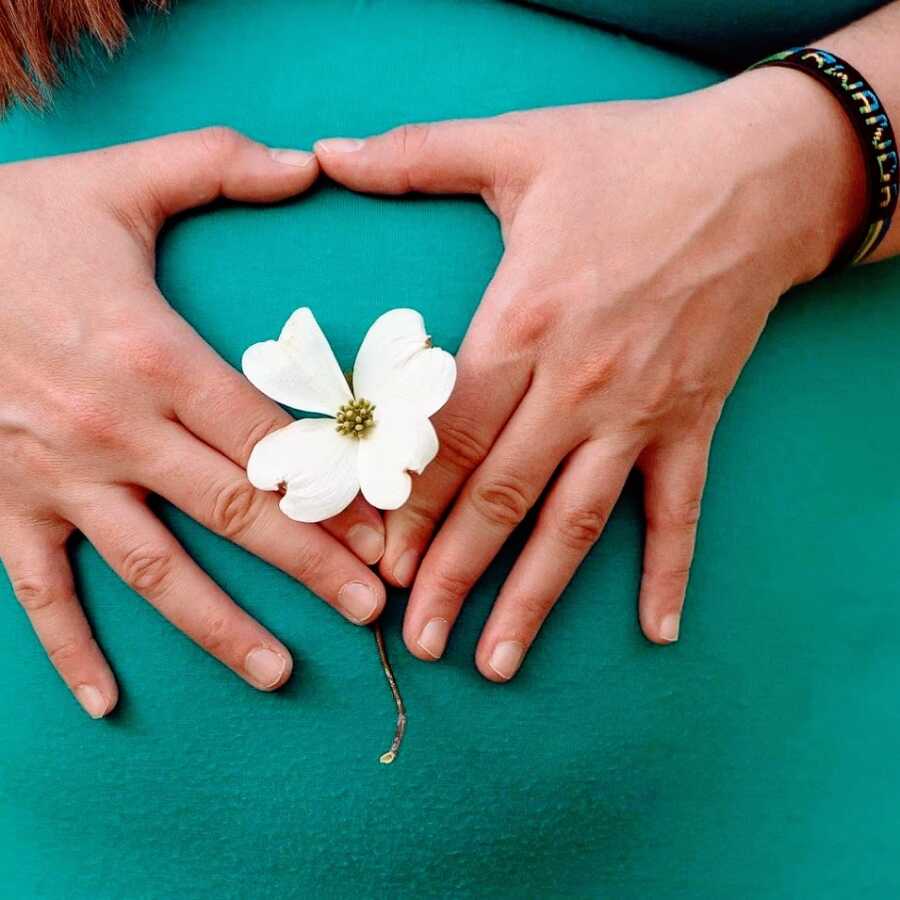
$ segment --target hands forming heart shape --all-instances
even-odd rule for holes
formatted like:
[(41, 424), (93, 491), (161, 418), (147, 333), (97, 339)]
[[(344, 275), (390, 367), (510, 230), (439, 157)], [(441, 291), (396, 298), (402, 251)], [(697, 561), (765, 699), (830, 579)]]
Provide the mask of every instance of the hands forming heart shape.
[[(371, 623), (384, 608), (384, 581), (412, 589), (403, 631), (408, 650), (425, 661), (440, 658), (467, 595), (515, 527), (539, 504), (535, 528), (496, 600), (476, 650), (476, 666), (489, 680), (506, 681), (516, 673), (550, 610), (599, 536), (632, 468), (643, 475), (647, 527), (638, 616), (645, 635), (658, 644), (677, 639), (713, 431), (724, 403), (780, 294), (823, 270), (859, 218), (858, 149), (844, 117), (817, 86), (786, 70), (751, 72), (701, 92), (662, 101), (585, 105), (402, 128), (368, 140), (334, 139), (318, 142), (315, 154), (267, 148), (227, 129), (215, 128), (77, 155), (0, 166), (0, 242), (5, 296), (0, 311), (0, 441), (7, 467), (0, 492), (0, 555), (35, 630), (61, 675), (90, 715), (102, 717), (116, 705), (117, 685), (75, 595), (65, 542), (79, 529), (122, 579), (178, 627), (256, 688), (271, 691), (288, 680), (292, 663), (287, 648), (236, 605), (186, 553), (146, 505), (148, 493), (158, 494), (201, 523), (298, 579), (355, 624)], [(155, 241), (166, 218), (219, 197), (265, 203), (300, 194), (321, 171), (349, 189), (392, 194), (410, 191), (479, 194), (501, 222), (505, 253), (459, 351), (457, 388), (433, 420), (441, 443), (436, 460), (413, 483), (410, 501), (383, 517), (360, 497), (320, 525), (290, 520), (279, 511), (277, 494), (253, 487), (245, 471), (252, 448), (293, 419), (228, 365), (170, 307), (154, 283)], [(799, 179), (828, 157), (814, 186)], [(766, 142), (747, 138), (762, 121)]]

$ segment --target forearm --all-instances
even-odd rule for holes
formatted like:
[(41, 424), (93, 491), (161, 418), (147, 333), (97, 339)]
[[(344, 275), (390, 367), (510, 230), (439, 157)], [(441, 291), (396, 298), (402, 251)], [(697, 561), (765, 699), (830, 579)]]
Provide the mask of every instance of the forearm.
[[(772, 223), (797, 263), (791, 274), (794, 283), (806, 281), (821, 273), (841, 250), (857, 240), (866, 216), (869, 187), (863, 148), (847, 114), (829, 90), (809, 74), (775, 66), (747, 72), (718, 87), (724, 98), (740, 112), (732, 118), (749, 148), (741, 155), (769, 186)], [(900, 0), (896, 0), (884, 8), (814, 43), (820, 48), (836, 54), (861, 71), (878, 94), (888, 112), (900, 117), (900, 70), (895, 61), (900, 51)], [(881, 260), (900, 252), (900, 230), (895, 223), (868, 261)]]
[[(731, 191), (736, 212), (765, 256), (765, 266), (778, 272), (785, 288), (810, 280), (825, 271), (840, 252), (860, 240), (860, 229), (865, 223), (870, 190), (863, 148), (846, 111), (828, 89), (809, 74), (780, 66), (750, 70), (702, 92), (700, 114), (690, 97), (683, 100), (685, 121), (703, 129), (704, 137), (719, 149), (719, 158), (733, 171)], [(900, 51), (900, 0), (814, 44), (841, 57), (864, 74), (896, 121), (900, 114), (900, 70), (892, 61)], [(885, 259), (900, 252), (900, 226), (894, 225), (869, 260)], [(714, 177), (706, 170), (701, 177)]]

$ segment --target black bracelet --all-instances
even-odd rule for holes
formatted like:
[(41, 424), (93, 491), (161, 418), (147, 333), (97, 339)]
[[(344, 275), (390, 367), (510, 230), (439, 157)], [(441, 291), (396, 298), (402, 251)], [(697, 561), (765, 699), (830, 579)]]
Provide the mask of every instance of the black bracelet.
[(835, 259), (832, 268), (845, 264), (859, 264), (876, 249), (889, 229), (898, 202), (898, 156), (892, 127), (886, 111), (871, 86), (854, 66), (822, 49), (803, 47), (777, 53), (752, 65), (750, 69), (771, 66), (789, 67), (810, 74), (831, 91), (848, 115), (862, 145), (868, 177), (868, 200), (866, 218), (860, 230)]

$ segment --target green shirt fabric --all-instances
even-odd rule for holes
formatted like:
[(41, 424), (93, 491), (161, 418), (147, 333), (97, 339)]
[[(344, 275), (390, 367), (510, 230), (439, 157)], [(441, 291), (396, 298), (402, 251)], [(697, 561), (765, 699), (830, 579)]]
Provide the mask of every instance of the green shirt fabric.
[[(378, 765), (394, 731), (394, 711), (369, 631), (353, 627), (291, 580), (160, 503), (158, 513), (219, 583), (287, 643), (297, 658), (294, 679), (275, 696), (257, 693), (179, 634), (119, 582), (86, 542), (73, 542), (79, 590), (122, 686), (121, 708), (105, 722), (89, 721), (54, 673), (4, 579), (0, 581), (0, 897), (63, 900), (206, 898), (707, 898), (890, 897), (900, 890), (897, 868), (900, 634), (900, 486), (896, 474), (900, 266), (892, 262), (851, 271), (793, 292), (780, 304), (728, 403), (716, 437), (681, 641), (672, 647), (653, 647), (641, 636), (635, 616), (643, 531), (639, 483), (630, 483), (604, 535), (551, 617), (517, 679), (502, 687), (485, 681), (471, 663), (477, 635), (528, 524), (491, 567), (466, 606), (444, 661), (430, 666), (404, 652), (399, 633), (406, 593), (392, 593), (384, 628), (410, 714), (406, 743), (393, 766)], [(198, 0), (136, 23), (134, 41), (119, 59), (81, 67), (44, 115), (17, 111), (0, 126), (0, 160), (68, 152), (214, 123), (227, 123), (277, 147), (306, 147), (322, 135), (367, 135), (398, 123), (593, 100), (662, 96), (701, 87), (721, 77), (717, 71), (565, 17), (517, 4), (471, 0), (391, 0), (387, 2)], [(173, 222), (160, 244), (159, 281), (170, 302), (235, 366), (248, 343), (273, 336), (295, 306), (311, 305), (346, 368), (367, 326), (385, 309), (409, 305), (422, 311), (436, 344), (455, 350), (502, 253), (493, 216), (473, 198), (366, 198), (324, 183), (303, 199), (262, 210), (227, 203)]]

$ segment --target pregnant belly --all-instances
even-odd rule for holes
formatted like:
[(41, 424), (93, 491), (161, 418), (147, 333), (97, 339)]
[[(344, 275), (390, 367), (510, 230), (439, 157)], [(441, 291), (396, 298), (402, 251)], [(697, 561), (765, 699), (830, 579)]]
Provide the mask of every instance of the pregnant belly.
[[(884, 843), (897, 824), (885, 799), (900, 789), (893, 761), (900, 746), (896, 701), (900, 623), (896, 476), (897, 419), (888, 415), (900, 387), (894, 356), (900, 331), (900, 268), (887, 263), (803, 289), (780, 306), (730, 402), (716, 440), (682, 642), (654, 648), (639, 635), (635, 611), (643, 526), (636, 485), (627, 491), (602, 539), (549, 621), (519, 678), (506, 686), (487, 683), (471, 664), (477, 633), (521, 541), (515, 539), (472, 594), (443, 662), (426, 665), (408, 656), (398, 637), (405, 595), (392, 595), (384, 628), (410, 716), (404, 748), (393, 766), (378, 765), (394, 731), (394, 709), (369, 632), (349, 625), (291, 580), (160, 504), (159, 513), (213, 578), (290, 646), (297, 662), (292, 682), (276, 696), (256, 693), (185, 639), (120, 584), (85, 542), (73, 545), (80, 591), (122, 686), (121, 709), (106, 722), (88, 721), (48, 665), (5, 581), (0, 578), (0, 875), (10, 896), (59, 898), (286, 897), (658, 897), (857, 896), (856, 871), (880, 887), (895, 878)], [(180, 4), (170, 17), (137, 22), (134, 41), (120, 59), (75, 74), (44, 117), (18, 112), (0, 126), (0, 160), (63, 152), (214, 123), (230, 124), (278, 147), (307, 147), (319, 136), (366, 134), (404, 121), (497, 113), (518, 107), (679, 93), (714, 81), (714, 71), (593, 27), (517, 4), (452, 0), (369, 3), (218, 0)], [(296, 306), (310, 305), (346, 367), (368, 323), (389, 307), (421, 309), (439, 346), (457, 347), (502, 250), (495, 222), (478, 201), (449, 198), (373, 199), (323, 185), (302, 200), (263, 210), (225, 204), (175, 222), (160, 245), (159, 282), (174, 306), (234, 365), (248, 343), (271, 336)]]

